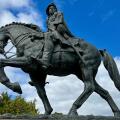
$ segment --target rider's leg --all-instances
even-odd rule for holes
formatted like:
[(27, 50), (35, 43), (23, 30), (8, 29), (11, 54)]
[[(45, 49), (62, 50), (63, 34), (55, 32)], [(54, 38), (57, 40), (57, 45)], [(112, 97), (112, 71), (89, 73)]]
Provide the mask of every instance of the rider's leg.
[(46, 33), (45, 34), (45, 42), (44, 46), (43, 55), (41, 59), (38, 59), (38, 62), (42, 64), (42, 68), (45, 70), (47, 70), (50, 65), (50, 62), (52, 54), (54, 47), (53, 39), (51, 34), (48, 32)]

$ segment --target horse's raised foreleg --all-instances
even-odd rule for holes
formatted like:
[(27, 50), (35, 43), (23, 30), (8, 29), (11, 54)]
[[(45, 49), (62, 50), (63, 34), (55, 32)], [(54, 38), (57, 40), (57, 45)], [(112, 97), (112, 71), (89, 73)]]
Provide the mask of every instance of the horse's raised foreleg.
[(18, 58), (6, 59), (0, 59), (0, 68), (3, 67), (8, 66), (21, 68), (24, 67), (28, 67), (26, 66), (30, 65), (30, 60), (26, 57), (16, 57)]
[(4, 71), (3, 67), (7, 66), (16, 67), (22, 68), (29, 65), (30, 63), (30, 62), (27, 58), (23, 57), (17, 57), (19, 58), (5, 59), (0, 59), (0, 78), (1, 80), (0, 81), (1, 83), (15, 92), (20, 93), (18, 94), (22, 94), (22, 91), (20, 86), (18, 82), (12, 83), (10, 81), (7, 77)]
[(36, 72), (35, 74), (31, 73), (33, 74), (30, 74), (31, 79), (34, 84), (35, 88), (36, 86), (37, 92), (38, 94), (41, 99), (45, 109), (45, 111), (44, 115), (41, 115), (40, 118), (44, 118), (49, 117), (49, 116), (53, 110), (51, 106), (47, 97), (45, 89), (45, 83), (46, 77), (45, 73), (44, 76), (41, 72), (41, 74)]
[(99, 85), (98, 84), (95, 80), (95, 92), (99, 94), (102, 98), (106, 100), (110, 106), (114, 114), (114, 116), (119, 117), (120, 117), (120, 110), (119, 109), (113, 100), (108, 91), (104, 89)]
[[(81, 107), (81, 106), (88, 98), (93, 92), (95, 88), (94, 86), (93, 77), (92, 71), (89, 69), (83, 69), (82, 73), (83, 71), (83, 77), (84, 87), (84, 91), (83, 92), (77, 99), (73, 104), (71, 109), (70, 110), (68, 114), (70, 116), (77, 116), (78, 114), (77, 113), (77, 109)], [(79, 75), (78, 78), (80, 78)]]
[(7, 87), (15, 92), (20, 93), (18, 94), (22, 94), (22, 91), (20, 86), (18, 82), (12, 83), (11, 83), (9, 79), (6, 75), (4, 71), (4, 68), (0, 68), (0, 82)]

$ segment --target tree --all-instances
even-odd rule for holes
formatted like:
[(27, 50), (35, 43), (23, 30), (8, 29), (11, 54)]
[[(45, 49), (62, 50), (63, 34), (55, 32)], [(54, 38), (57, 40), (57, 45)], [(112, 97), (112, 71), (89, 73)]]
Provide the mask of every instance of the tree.
[(26, 102), (25, 99), (20, 96), (18, 96), (14, 99), (12, 101), (11, 96), (9, 96), (7, 92), (3, 93), (5, 92), (2, 93), (3, 98), (2, 103), (0, 105), (0, 114), (10, 113), (15, 115), (24, 114), (29, 114), (35, 116), (33, 115), (38, 115), (39, 114), (38, 109), (35, 108), (35, 104), (36, 100), (35, 100), (32, 102)]

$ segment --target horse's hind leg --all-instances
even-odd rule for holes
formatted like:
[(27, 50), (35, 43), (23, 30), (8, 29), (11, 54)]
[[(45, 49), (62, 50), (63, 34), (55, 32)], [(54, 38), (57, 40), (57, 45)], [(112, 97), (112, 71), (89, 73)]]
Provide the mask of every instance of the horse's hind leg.
[(114, 116), (119, 117), (120, 117), (120, 110), (119, 109), (113, 100), (108, 91), (104, 89), (95, 81), (95, 92), (99, 94), (102, 98), (106, 100), (110, 106), (114, 114)]
[(45, 114), (42, 116), (39, 117), (44, 118), (45, 118), (49, 116), (53, 110), (50, 104), (46, 94), (45, 87), (45, 83), (46, 75), (44, 75), (39, 73), (35, 74), (37, 73), (33, 74), (34, 73), (30, 74), (31, 79), (33, 83), (37, 90), (37, 92), (43, 103), (45, 110)]
[[(77, 109), (81, 107), (81, 106), (88, 98), (94, 91), (95, 87), (94, 86), (93, 78), (93, 74), (91, 69), (83, 69), (82, 73), (83, 71), (83, 77), (84, 87), (84, 91), (83, 92), (77, 99), (73, 104), (68, 114), (70, 116), (74, 116), (79, 115), (77, 113)], [(77, 75), (79, 79), (80, 79), (79, 75)]]

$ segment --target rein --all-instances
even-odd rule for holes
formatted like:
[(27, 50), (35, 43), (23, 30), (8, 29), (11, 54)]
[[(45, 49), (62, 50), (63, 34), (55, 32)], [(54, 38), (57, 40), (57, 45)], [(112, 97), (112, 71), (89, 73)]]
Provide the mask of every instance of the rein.
[[(22, 38), (14, 45), (7, 51), (3, 54), (7, 59), (11, 58), (11, 57), (7, 57), (6, 55), (7, 53), (11, 53), (13, 52), (9, 52), (15, 47), (13, 46), (16, 46), (21, 42), (27, 38), (25, 37), (27, 37), (32, 33), (26, 33), (22, 34), (18, 36), (14, 39), (13, 38), (14, 41), (23, 35), (26, 35)], [(12, 58), (14, 56), (16, 55), (12, 55)]]

